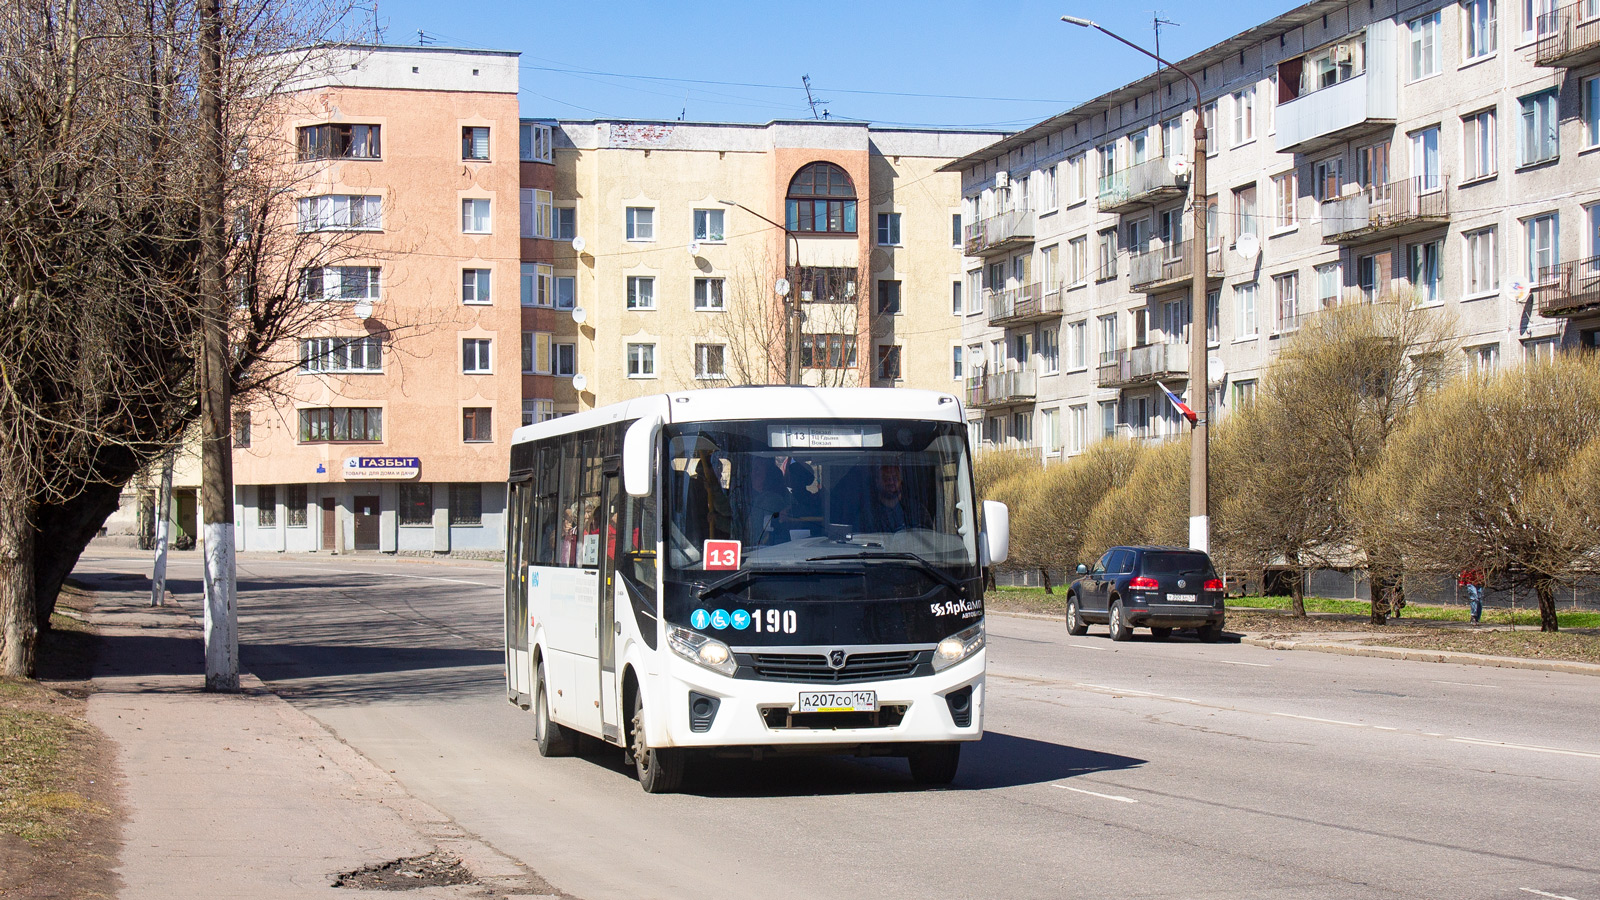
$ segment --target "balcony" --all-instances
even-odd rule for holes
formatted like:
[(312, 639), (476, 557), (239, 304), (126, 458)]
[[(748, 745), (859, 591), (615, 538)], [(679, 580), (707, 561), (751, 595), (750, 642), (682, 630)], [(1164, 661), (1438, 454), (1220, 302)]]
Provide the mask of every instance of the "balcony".
[(1558, 265), (1532, 289), (1540, 315), (1553, 318), (1577, 316), (1600, 312), (1600, 255), (1586, 259), (1567, 262)]
[[(1132, 290), (1144, 293), (1152, 293), (1189, 284), (1193, 276), (1192, 241), (1186, 241), (1166, 246), (1130, 256), (1130, 282)], [(1206, 273), (1208, 279), (1220, 279), (1223, 275), (1223, 262), (1220, 248), (1211, 248), (1206, 253)]]
[(1188, 188), (1188, 179), (1174, 175), (1166, 157), (1158, 157), (1100, 178), (1097, 207), (1100, 212), (1120, 213), (1132, 210), (1141, 206), (1184, 196)]
[(966, 400), (968, 408), (984, 408), (1032, 402), (1037, 395), (1037, 377), (1032, 368), (979, 375), (968, 378), (966, 388)]
[(990, 326), (1007, 327), (1047, 320), (1061, 316), (1063, 309), (1060, 285), (1053, 285), (1047, 294), (1044, 284), (1036, 283), (996, 292), (986, 292), (986, 304)]
[(1321, 203), (1322, 242), (1326, 244), (1358, 243), (1378, 236), (1393, 237), (1427, 230), (1445, 225), (1449, 220), (1447, 179), (1441, 178), (1435, 187), (1423, 189), (1420, 179), (1407, 179), (1369, 188), (1360, 188), (1355, 193)]
[(966, 226), (964, 230), (964, 253), (969, 256), (983, 256), (1005, 252), (1027, 246), (1033, 242), (1035, 231), (1035, 215), (1031, 209), (1016, 209), (996, 215)]
[(1535, 49), (1535, 65), (1547, 67), (1573, 68), (1600, 61), (1600, 3), (1595, 0), (1582, 0), (1540, 17), (1541, 34)]
[(1340, 143), (1392, 130), (1397, 119), (1398, 74), (1399, 50), (1395, 44), (1395, 29), (1393, 21), (1383, 20), (1368, 26), (1365, 34), (1366, 48), (1364, 52), (1365, 71), (1343, 81), (1280, 102), (1277, 108), (1275, 146), (1278, 151), (1300, 154), (1313, 153)]
[(1102, 388), (1116, 388), (1148, 384), (1161, 380), (1186, 380), (1188, 376), (1189, 358), (1189, 344), (1158, 343), (1102, 354), (1097, 373), (1097, 385)]

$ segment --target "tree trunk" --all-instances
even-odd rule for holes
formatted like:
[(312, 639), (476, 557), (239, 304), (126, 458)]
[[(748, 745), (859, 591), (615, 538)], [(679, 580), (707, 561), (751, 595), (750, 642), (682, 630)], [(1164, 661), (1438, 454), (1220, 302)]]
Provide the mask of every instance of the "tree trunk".
[(1541, 578), (1535, 581), (1534, 587), (1538, 598), (1541, 627), (1542, 632), (1557, 632), (1559, 628), (1556, 612), (1553, 582), (1547, 579)]
[[(85, 486), (69, 500), (40, 506), (34, 516), (37, 533), (50, 536), (48, 540), (36, 542), (32, 549), (36, 618), (36, 625), (41, 630), (47, 630), (62, 583), (72, 571), (88, 543), (95, 537), (109, 515), (117, 509), (122, 485), (99, 483)], [(122, 482), (131, 477), (131, 470), (126, 475), (119, 471), (106, 473)]]
[(1293, 615), (1299, 618), (1305, 618), (1307, 614), (1304, 601), (1304, 573), (1298, 570), (1294, 573), (1294, 577), (1291, 587), (1292, 611)]
[(1389, 609), (1388, 595), (1393, 586), (1393, 580), (1387, 575), (1373, 574), (1370, 580), (1370, 623), (1374, 625), (1386, 625), (1388, 617)]
[(1044, 591), (1048, 595), (1053, 594), (1052, 585), (1048, 570), (1044, 567), (1040, 567), (1039, 570)]
[(26, 678), (34, 675), (36, 643), (38, 630), (35, 619), (34, 538), (34, 525), (29, 516), (30, 504), (24, 501), (10, 499), (0, 504), (0, 675)]

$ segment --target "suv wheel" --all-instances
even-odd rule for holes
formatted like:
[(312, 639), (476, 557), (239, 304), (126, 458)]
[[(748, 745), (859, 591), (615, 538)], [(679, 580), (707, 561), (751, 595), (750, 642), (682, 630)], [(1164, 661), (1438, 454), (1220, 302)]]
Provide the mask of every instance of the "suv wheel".
[(1075, 596), (1069, 596), (1069, 600), (1066, 613), (1066, 624), (1069, 635), (1076, 636), (1081, 636), (1087, 633), (1088, 628), (1087, 624), (1082, 618), (1079, 610), (1078, 601)]
[(1117, 600), (1112, 602), (1109, 613), (1108, 622), (1111, 639), (1118, 642), (1127, 641), (1132, 637), (1132, 629), (1124, 620), (1121, 601)]

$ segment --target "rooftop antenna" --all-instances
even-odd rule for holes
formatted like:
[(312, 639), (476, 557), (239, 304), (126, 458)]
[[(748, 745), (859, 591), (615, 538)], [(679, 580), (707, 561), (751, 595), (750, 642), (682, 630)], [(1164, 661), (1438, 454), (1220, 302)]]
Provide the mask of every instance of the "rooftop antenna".
[[(1152, 11), (1152, 22), (1155, 38), (1155, 56), (1161, 57), (1160, 43), (1161, 25), (1167, 25), (1177, 26), (1181, 27), (1181, 23), (1176, 22), (1162, 18), (1159, 11)], [(1161, 69), (1161, 64), (1158, 62), (1156, 66), (1156, 71), (1158, 78), (1158, 88), (1159, 86), (1159, 76)], [(1158, 103), (1155, 108), (1160, 108)], [(1197, 103), (1199, 98), (1196, 98)]]
[(687, 107), (687, 102), (689, 98), (687, 90), (686, 92), (684, 103), (679, 117), (679, 121), (683, 121), (686, 119)]
[(824, 99), (815, 98), (812, 93), (808, 74), (802, 76), (802, 83), (807, 95), (807, 101), (813, 115), (813, 119), (822, 119), (825, 115), (819, 115), (818, 106), (830, 102)]
[(424, 30), (418, 29), (417, 33), (418, 37), (418, 47), (425, 46), (432, 43), (434, 39), (426, 34)]

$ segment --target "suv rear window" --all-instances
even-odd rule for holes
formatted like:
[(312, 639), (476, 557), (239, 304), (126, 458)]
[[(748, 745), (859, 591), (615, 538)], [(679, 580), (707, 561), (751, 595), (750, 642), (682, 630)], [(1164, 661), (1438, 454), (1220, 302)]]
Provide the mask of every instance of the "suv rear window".
[(1143, 554), (1143, 572), (1149, 575), (1167, 575), (1200, 574), (1210, 577), (1214, 574), (1210, 560), (1206, 554), (1195, 551), (1148, 551)]

